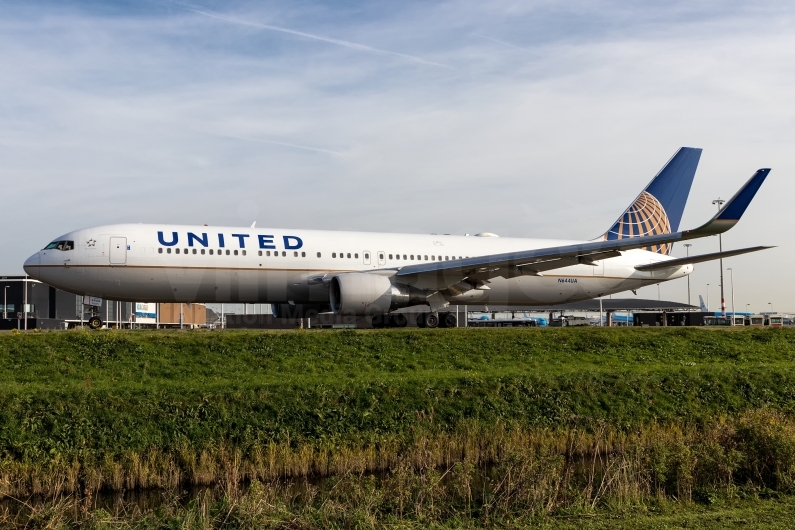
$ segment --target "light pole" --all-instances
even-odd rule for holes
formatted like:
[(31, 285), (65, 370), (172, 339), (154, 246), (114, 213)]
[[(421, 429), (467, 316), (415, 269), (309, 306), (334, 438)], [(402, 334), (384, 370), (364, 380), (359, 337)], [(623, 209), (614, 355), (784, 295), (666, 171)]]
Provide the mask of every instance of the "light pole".
[(732, 326), (736, 325), (735, 324), (735, 303), (733, 285), (733, 269), (731, 268), (727, 268), (727, 269), (730, 273), (731, 292), (732, 314)]
[(27, 330), (27, 320), (28, 298), (28, 278), (25, 274), (24, 283), (23, 312), (22, 312), (24, 320), (24, 330)]
[(749, 307), (750, 305), (750, 303), (746, 303), (745, 306), (746, 304), (746, 313), (750, 313)]
[[(725, 313), (725, 305), (723, 281), (723, 272), (722, 259), (723, 258), (719, 259), (720, 273), (720, 280), (721, 314), (722, 316), (726, 316)], [(725, 201), (719, 198), (712, 201), (712, 204), (717, 204), (719, 213)], [(717, 234), (719, 235), (719, 251), (722, 252), (722, 243), (721, 234)]]
[(709, 312), (710, 303), (709, 288), (710, 284), (708, 283), (706, 284), (707, 288), (706, 290), (707, 292), (707, 312)]
[[(689, 273), (687, 277), (688, 301), (688, 305), (690, 305), (691, 301), (690, 281), (690, 277)], [(686, 254), (688, 258), (689, 256), (689, 248), (693, 245), (687, 243), (683, 245), (686, 249)]]
[(3, 314), (3, 318), (7, 320), (7, 290), (9, 287), (7, 284), (4, 288), (4, 297)]
[(773, 303), (769, 302), (768, 301), (770, 315), (771, 314), (773, 313), (772, 304)]

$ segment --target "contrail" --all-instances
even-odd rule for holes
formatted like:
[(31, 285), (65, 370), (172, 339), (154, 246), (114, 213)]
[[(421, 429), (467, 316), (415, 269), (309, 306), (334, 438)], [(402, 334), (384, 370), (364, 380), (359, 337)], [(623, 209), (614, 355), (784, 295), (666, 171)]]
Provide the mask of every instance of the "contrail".
[(473, 33), (472, 35), (488, 40), (507, 46), (527, 51), (534, 51), (527, 48), (522, 47), (503, 41), (499, 40), (479, 34)]
[(287, 28), (243, 20), (218, 14), (200, 10), (190, 7), (186, 7), (186, 9), (205, 16), (230, 23), (243, 25), (267, 30), (280, 32), (338, 45), (349, 48), (368, 52), (394, 56), (409, 60), (415, 62), (428, 65), (451, 69), (449, 66), (402, 53), (384, 50), (349, 41), (316, 35)]

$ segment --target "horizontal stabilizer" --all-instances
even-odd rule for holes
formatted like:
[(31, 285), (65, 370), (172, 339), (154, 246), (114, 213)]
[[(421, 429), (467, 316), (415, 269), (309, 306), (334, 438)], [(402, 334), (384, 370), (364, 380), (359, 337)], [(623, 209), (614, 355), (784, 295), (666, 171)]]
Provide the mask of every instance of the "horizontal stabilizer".
[(746, 183), (726, 204), (710, 221), (698, 228), (683, 232), (684, 236), (683, 239), (689, 239), (719, 234), (727, 231), (737, 223), (747, 208), (764, 181), (770, 172), (770, 168), (764, 168), (756, 171), (755, 173)]
[(684, 265), (710, 261), (767, 249), (775, 247), (767, 246), (758, 246), (741, 249), (700, 255), (662, 261), (656, 263), (636, 266), (635, 269), (639, 271), (650, 271), (659, 270), (677, 267)]

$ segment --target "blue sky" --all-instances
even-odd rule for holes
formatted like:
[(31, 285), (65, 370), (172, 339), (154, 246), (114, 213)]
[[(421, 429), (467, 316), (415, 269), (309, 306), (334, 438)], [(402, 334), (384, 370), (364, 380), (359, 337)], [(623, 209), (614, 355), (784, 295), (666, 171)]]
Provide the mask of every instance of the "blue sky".
[[(737, 304), (795, 310), (788, 266), (795, 256), (789, 222), (795, 165), (795, 8), (779, 2), (501, 2), (452, 1), (381, 3), (250, 2), (0, 3), (0, 164), (6, 224), (0, 273), (20, 273), (22, 260), (55, 236), (75, 228), (114, 222), (172, 222), (338, 229), (452, 233), (492, 232), (521, 237), (591, 238), (603, 233), (680, 145), (705, 148), (682, 226), (696, 225), (712, 215), (711, 199), (730, 196), (759, 166), (774, 169), (744, 220), (723, 239), (725, 249), (768, 243), (780, 248), (725, 261), (734, 271)], [(705, 294), (708, 282), (716, 304), (717, 264), (701, 264), (691, 278), (694, 293)], [(662, 286), (662, 297), (684, 300), (686, 284), (682, 280)], [(693, 252), (717, 250), (715, 238), (694, 242)], [(656, 297), (656, 287), (641, 295)]]

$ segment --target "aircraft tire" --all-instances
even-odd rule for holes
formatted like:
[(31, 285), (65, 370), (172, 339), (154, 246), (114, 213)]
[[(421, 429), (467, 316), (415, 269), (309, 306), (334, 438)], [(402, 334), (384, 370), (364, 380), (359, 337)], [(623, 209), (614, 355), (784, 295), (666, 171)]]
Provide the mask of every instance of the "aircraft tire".
[(425, 323), (427, 328), (437, 328), (439, 325), (439, 315), (435, 313), (428, 313), (425, 317)]
[(456, 327), (457, 321), (456, 315), (452, 313), (444, 313), (441, 317), (441, 322), (443, 325), (443, 327), (452, 328)]
[(94, 316), (88, 319), (88, 325), (90, 329), (97, 329), (101, 328), (103, 323), (100, 317), (96, 316)]
[(386, 315), (374, 315), (371, 320), (371, 324), (374, 329), (380, 329), (386, 327)]
[(404, 314), (400, 313), (397, 313), (389, 316), (389, 323), (391, 327), (395, 327), (402, 328), (407, 326), (408, 320)]
[(426, 326), (426, 313), (419, 313), (416, 318), (416, 324), (418, 328), (425, 328)]

